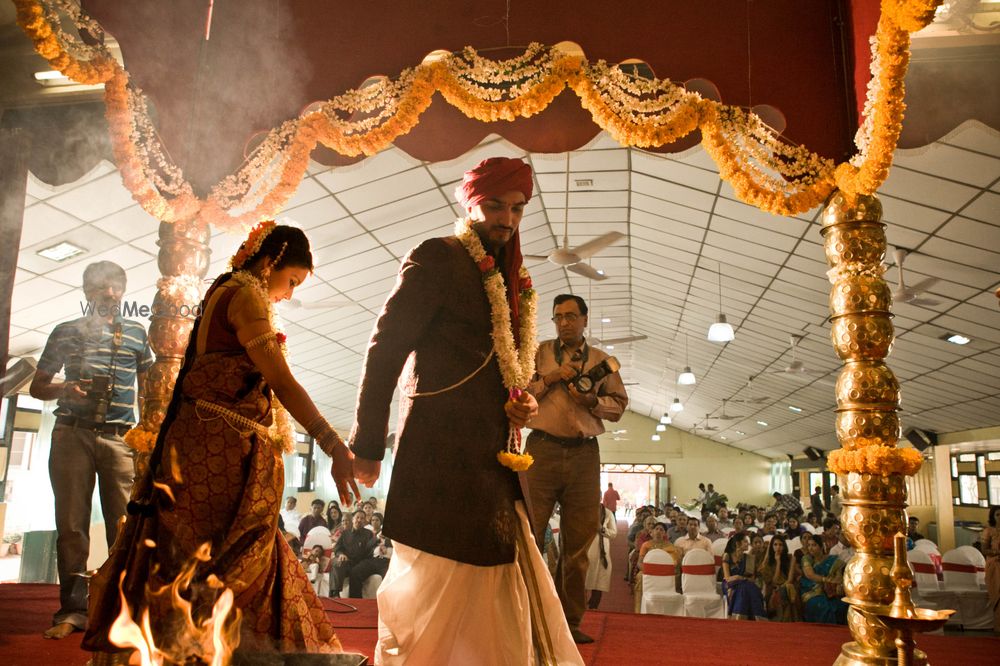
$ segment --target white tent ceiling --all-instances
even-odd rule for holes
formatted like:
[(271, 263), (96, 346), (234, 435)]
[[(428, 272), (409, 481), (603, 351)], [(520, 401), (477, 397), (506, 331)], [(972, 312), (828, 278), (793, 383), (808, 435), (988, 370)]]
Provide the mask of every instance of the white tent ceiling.
[[(588, 146), (572, 154), (569, 202), (571, 246), (613, 229), (627, 236), (591, 260), (609, 279), (595, 283), (547, 262), (529, 264), (540, 298), (540, 337), (555, 334), (546, 318), (553, 295), (573, 291), (590, 301), (592, 334), (605, 339), (643, 333), (648, 339), (617, 348), (635, 412), (657, 418), (676, 395), (687, 406), (673, 424), (687, 429), (721, 412), (722, 399), (732, 399), (725, 412), (736, 419), (707, 421), (717, 429), (698, 434), (773, 458), (810, 446), (833, 449), (833, 384), (839, 364), (829, 342), (826, 269), (817, 211), (791, 218), (774, 217), (737, 201), (700, 147), (681, 155), (659, 155), (621, 147), (601, 134)], [(393, 148), (352, 167), (330, 169), (315, 163), (281, 217), (306, 229), (313, 245), (317, 271), (295, 296), (307, 304), (333, 299), (350, 303), (328, 309), (284, 308), (294, 372), (338, 429), (349, 429), (365, 344), (379, 309), (392, 286), (400, 258), (423, 238), (449, 233), (458, 211), (451, 194), (464, 169), (492, 154), (525, 157), (535, 169), (537, 190), (521, 225), (525, 253), (546, 254), (560, 241), (566, 208), (566, 155), (526, 154), (501, 140), (491, 139), (453, 163), (424, 164)], [(888, 363), (903, 383), (904, 424), (945, 432), (1000, 424), (1000, 310), (993, 292), (1000, 284), (1000, 136), (973, 121), (923, 150), (899, 152), (881, 193), (889, 242), (916, 251), (905, 261), (909, 284), (929, 276), (941, 278), (928, 295), (937, 305), (895, 305), (897, 341)], [(151, 304), (156, 282), (157, 223), (134, 203), (113, 166), (105, 163), (76, 183), (54, 189), (30, 177), (12, 312), (11, 355), (37, 355), (54, 324), (80, 315), (82, 267), (97, 259), (111, 259), (128, 269), (130, 300)], [(736, 329), (736, 341), (723, 345), (706, 341), (705, 333), (719, 311), (717, 280), (722, 265), (723, 310)], [(220, 232), (212, 240), (211, 276), (221, 272), (241, 238)], [(828, 374), (797, 377), (774, 373), (790, 364), (789, 334), (804, 335), (796, 356), (807, 368)], [(63, 239), (88, 251), (59, 264), (36, 254)], [(675, 392), (675, 370), (691, 365), (699, 382)], [(954, 331), (973, 339), (961, 348), (940, 338)], [(895, 267), (886, 276), (896, 282)]]

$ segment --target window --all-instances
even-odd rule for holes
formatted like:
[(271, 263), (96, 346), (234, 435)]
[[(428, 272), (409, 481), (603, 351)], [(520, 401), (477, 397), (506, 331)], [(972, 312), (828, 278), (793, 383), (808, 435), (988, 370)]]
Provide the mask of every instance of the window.
[(781, 462), (775, 462), (771, 464), (770, 475), (770, 493), (778, 492), (782, 494), (787, 494), (792, 492), (791, 461), (783, 461)]
[(17, 410), (36, 412), (40, 413), (42, 410), (44, 405), (43, 401), (38, 400), (27, 394), (19, 394), (17, 397)]
[(974, 474), (960, 474), (958, 479), (959, 481), (959, 498), (962, 505), (975, 506), (979, 506), (979, 482), (978, 477)]
[(990, 473), (987, 477), (987, 491), (989, 505), (996, 506), (1000, 505), (1000, 473)]
[(665, 465), (661, 464), (631, 464), (609, 463), (601, 464), (601, 473), (644, 473), (665, 474)]
[(954, 455), (951, 459), (951, 475), (953, 479), (958, 479), (958, 459)]
[(38, 435), (33, 431), (14, 430), (12, 434), (9, 467), (14, 468), (29, 469), (31, 462), (31, 454)]
[(977, 455), (977, 475), (981, 478), (986, 478), (986, 459), (984, 455)]

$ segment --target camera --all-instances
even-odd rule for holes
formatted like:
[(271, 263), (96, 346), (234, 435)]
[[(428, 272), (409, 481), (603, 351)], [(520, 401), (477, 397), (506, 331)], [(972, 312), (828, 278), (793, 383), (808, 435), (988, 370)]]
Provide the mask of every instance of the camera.
[(86, 399), (93, 407), (93, 422), (100, 424), (105, 423), (110, 402), (111, 392), (111, 377), (108, 375), (95, 375), (87, 382), (86, 393)]
[(619, 361), (613, 356), (610, 356), (594, 366), (588, 371), (580, 374), (570, 382), (579, 393), (587, 393), (593, 390), (597, 383), (605, 377), (618, 371), (621, 366)]

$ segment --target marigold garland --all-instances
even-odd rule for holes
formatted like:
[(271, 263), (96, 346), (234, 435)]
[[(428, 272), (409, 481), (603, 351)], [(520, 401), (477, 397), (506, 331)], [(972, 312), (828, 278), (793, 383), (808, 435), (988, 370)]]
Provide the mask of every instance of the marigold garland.
[[(807, 211), (822, 202), (835, 185), (848, 194), (871, 194), (885, 181), (900, 131), (903, 113), (903, 81), (908, 63), (909, 33), (927, 26), (941, 0), (884, 0), (876, 37), (876, 65), (867, 106), (871, 120), (852, 163), (829, 166), (801, 147), (781, 147), (777, 136), (768, 136), (749, 114), (699, 97), (668, 81), (629, 77), (621, 66), (587, 62), (584, 58), (533, 43), (522, 56), (499, 62), (484, 59), (471, 48), (401, 73), (399, 77), (331, 98), (322, 108), (276, 128), (240, 171), (217, 185), (205, 200), (197, 198), (152, 131), (141, 90), (129, 86), (128, 75), (103, 46), (88, 46), (65, 32), (59, 24), (62, 14), (93, 31), (96, 25), (70, 0), (15, 0), (19, 24), (51, 65), (79, 83), (106, 84), (105, 98), (115, 157), (127, 188), (146, 211), (160, 220), (170, 222), (198, 217), (222, 229), (244, 228), (278, 212), (299, 185), (317, 142), (345, 155), (375, 154), (414, 127), (436, 91), (467, 116), (485, 121), (508, 120), (538, 114), (567, 86), (573, 89), (598, 125), (622, 144), (643, 147), (664, 146), (700, 128), (704, 146), (740, 199), (767, 212), (788, 215)], [(361, 120), (343, 120), (357, 114)]]
[(852, 472), (872, 474), (886, 476), (894, 474), (909, 475), (915, 474), (921, 466), (923, 461), (920, 453), (913, 449), (886, 447), (875, 445), (855, 450), (838, 449), (830, 452), (828, 456), (827, 465), (828, 470), (839, 475), (845, 475)]
[(151, 430), (145, 425), (139, 424), (126, 432), (123, 438), (125, 443), (136, 452), (146, 454), (151, 453), (155, 445), (158, 435), (158, 430)]
[[(518, 340), (514, 340), (510, 310), (504, 276), (496, 266), (493, 257), (487, 255), (478, 234), (472, 227), (472, 219), (460, 218), (455, 223), (455, 235), (478, 267), (482, 276), (483, 287), (491, 308), (491, 337), (504, 385), (508, 390), (511, 401), (517, 400), (533, 375), (537, 344), (536, 316), (537, 312), (537, 296), (526, 268), (521, 266), (519, 272), (518, 294), (520, 313)], [(504, 449), (496, 454), (500, 463), (515, 471), (523, 471), (532, 465), (532, 457), (523, 451), (520, 429), (511, 423), (508, 429), (508, 438)]]

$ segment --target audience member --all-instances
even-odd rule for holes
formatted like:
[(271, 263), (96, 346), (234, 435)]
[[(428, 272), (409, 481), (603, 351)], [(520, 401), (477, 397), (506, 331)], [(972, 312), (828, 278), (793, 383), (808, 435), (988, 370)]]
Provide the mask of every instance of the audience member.
[[(675, 588), (680, 594), (680, 568), (682, 557), (678, 550), (668, 541), (663, 524), (654, 522), (650, 536), (638, 551), (637, 561), (641, 569), (641, 563), (650, 550), (657, 549), (662, 550), (670, 554), (674, 561), (676, 566)], [(634, 609), (637, 614), (640, 610), (642, 595), (642, 576), (637, 574), (634, 578)]]
[(777, 531), (777, 522), (776, 517), (772, 514), (768, 514), (765, 518), (763, 526), (758, 533), (761, 535), (774, 535)]
[(681, 558), (690, 551), (696, 549), (701, 549), (710, 553), (712, 544), (710, 540), (699, 533), (700, 525), (699, 519), (694, 517), (689, 517), (686, 523), (686, 535), (679, 538), (674, 541), (674, 545), (680, 553)]
[(748, 552), (749, 540), (746, 533), (740, 532), (731, 536), (724, 552), (722, 565), (723, 579), (723, 593), (726, 597), (730, 618), (740, 620), (766, 620), (766, 611), (761, 591), (753, 581), (755, 573), (755, 564), (753, 556)]
[(833, 517), (839, 520), (843, 509), (842, 500), (840, 493), (840, 489), (839, 485), (833, 485), (831, 488), (831, 493), (829, 510)]
[(711, 542), (712, 542), (725, 537), (725, 534), (721, 531), (718, 518), (710, 513), (706, 520), (706, 532), (704, 536)]
[(1000, 529), (998, 529), (998, 521), (1000, 521), (1000, 506), (993, 505), (988, 508), (988, 525), (983, 531), (980, 539), (982, 552), (986, 560), (985, 565), (985, 582), (988, 595), (993, 604), (994, 624), (994, 631), (1000, 631)]
[(304, 541), (309, 532), (313, 527), (320, 526), (328, 527), (325, 519), (323, 515), (325, 503), (322, 499), (316, 499), (311, 502), (311, 513), (301, 518), (299, 524), (299, 534), (301, 541)]
[(844, 593), (843, 586), (843, 576), (844, 562), (835, 556), (828, 554), (823, 539), (811, 539), (802, 547), (807, 551), (802, 560), (802, 576), (800, 580), (800, 590), (803, 607), (803, 619), (807, 622), (815, 622), (831, 624), (846, 624), (846, 620), (848, 606), (842, 599)]
[(651, 512), (644, 507), (640, 507), (636, 511), (634, 520), (627, 534), (627, 542), (630, 548), (636, 548), (635, 543), (638, 533), (644, 528), (645, 518), (650, 516)]
[(340, 525), (343, 521), (343, 512), (337, 502), (330, 502), (327, 507), (325, 516), (326, 524), (331, 533), (331, 538), (335, 544), (343, 530)]
[(298, 534), (299, 530), (299, 523), (303, 515), (296, 510), (297, 500), (296, 496), (287, 496), (285, 503), (285, 507), (279, 512), (284, 524), (283, 531)]
[(741, 532), (745, 531), (746, 526), (742, 518), (737, 517), (733, 521), (733, 525), (732, 532)]
[(763, 563), (758, 570), (758, 581), (762, 589), (768, 618), (775, 621), (784, 622), (801, 621), (801, 614), (799, 607), (798, 582), (794, 575), (797, 569), (794, 565), (795, 561), (789, 552), (785, 538), (781, 534), (771, 538)]
[(829, 552), (840, 543), (840, 522), (833, 518), (828, 518), (822, 522), (823, 530), (821, 537), (826, 551)]
[(814, 492), (810, 497), (810, 512), (821, 518), (825, 516), (826, 508), (823, 499), (821, 486), (817, 486), (814, 488)]
[(753, 557), (753, 561), (757, 564), (762, 562), (766, 553), (767, 545), (763, 538), (763, 536), (757, 533), (753, 533), (749, 538), (750, 542), (749, 553)]
[(673, 543), (678, 539), (686, 535), (687, 531), (687, 525), (689, 518), (685, 513), (678, 513), (677, 517), (667, 532), (667, 538)]
[(789, 516), (801, 516), (804, 511), (801, 503), (798, 498), (791, 494), (783, 494), (775, 491), (772, 496), (775, 500), (774, 509), (781, 507), (785, 508)]
[(345, 576), (349, 579), (349, 597), (360, 598), (362, 585), (370, 570), (370, 565), (363, 567), (359, 566), (372, 558), (378, 541), (374, 534), (364, 528), (367, 520), (363, 511), (358, 511), (353, 514), (351, 528), (342, 534), (334, 550), (334, 562), (330, 572), (330, 588), (331, 596), (339, 598)]
[(785, 530), (785, 535), (788, 539), (792, 539), (801, 535), (805, 530), (796, 517), (788, 517)]
[(910, 515), (908, 519), (908, 525), (907, 536), (915, 542), (926, 537), (918, 531), (919, 523), (920, 521), (918, 517)]
[(726, 507), (721, 507), (718, 512), (718, 526), (720, 530), (725, 531), (734, 528), (733, 520), (730, 517), (729, 509)]
[(605, 503), (601, 511), (601, 520), (597, 537), (592, 542), (588, 551), (588, 568), (585, 583), (585, 588), (588, 592), (588, 608), (592, 610), (598, 609), (603, 593), (609, 591), (612, 569), (611, 553), (610, 549), (611, 541), (617, 536), (617, 524), (613, 510), (608, 508)]
[(620, 494), (614, 489), (613, 484), (609, 481), (607, 489), (604, 493), (602, 503), (613, 515), (616, 513), (617, 502), (621, 500)]

